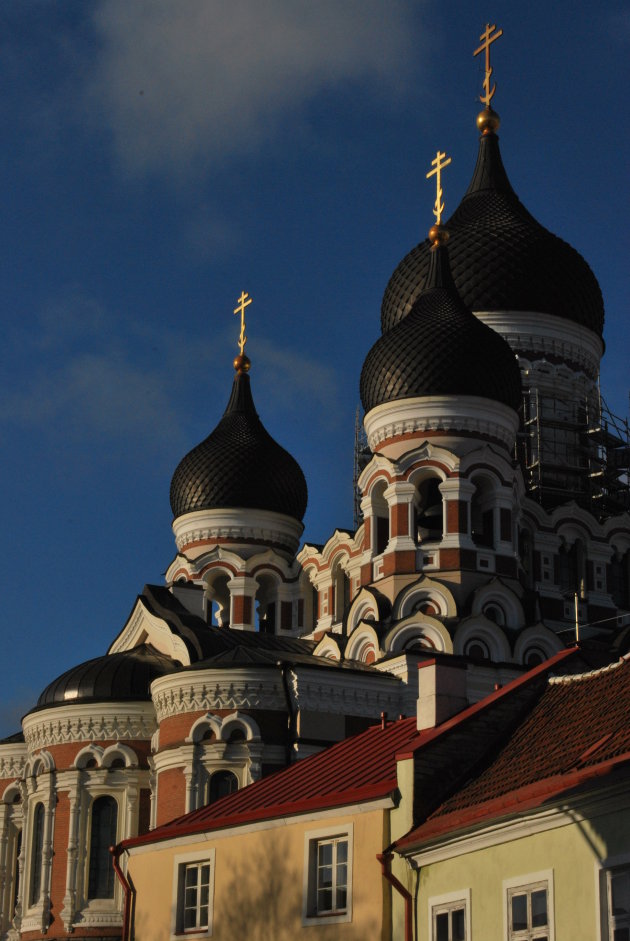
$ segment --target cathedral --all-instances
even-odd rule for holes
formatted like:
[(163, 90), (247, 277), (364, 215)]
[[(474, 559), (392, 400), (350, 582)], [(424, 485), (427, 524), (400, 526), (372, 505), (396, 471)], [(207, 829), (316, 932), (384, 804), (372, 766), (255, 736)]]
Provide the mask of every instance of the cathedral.
[[(628, 426), (607, 412), (598, 384), (605, 308), (597, 280), (581, 254), (536, 221), (519, 199), (504, 168), (489, 83), (477, 121), (479, 152), (468, 189), (450, 218), (442, 222), (441, 172), (448, 162), (439, 152), (433, 163), (438, 193), (430, 235), (402, 258), (384, 290), (380, 334), (365, 338), (366, 356), (359, 378), (365, 438), (357, 451), (357, 525), (354, 531), (335, 531), (323, 546), (302, 541), (308, 488), (301, 466), (264, 428), (265, 402), (255, 402), (256, 366), (245, 353), (244, 316), (250, 298), (243, 292), (238, 302), (242, 327), (233, 383), (219, 424), (176, 466), (170, 490), (175, 548), (163, 585), (146, 585), (134, 601), (128, 618), (104, 655), (73, 667), (45, 687), (16, 734), (0, 742), (0, 939), (120, 939), (124, 900), (111, 863), (110, 847), (212, 802), (376, 723), (382, 716), (415, 716), (419, 696), (418, 665), (432, 659), (454, 665), (448, 689), (436, 691), (436, 709), (463, 708), (577, 642), (584, 662), (598, 668), (630, 650), (630, 530)], [(486, 72), (492, 37), (486, 31)]]

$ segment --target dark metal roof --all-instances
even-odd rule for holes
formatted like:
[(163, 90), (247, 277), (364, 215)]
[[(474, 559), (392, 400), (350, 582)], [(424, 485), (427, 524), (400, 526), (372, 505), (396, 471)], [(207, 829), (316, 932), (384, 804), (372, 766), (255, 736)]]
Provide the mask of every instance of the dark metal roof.
[(142, 645), (132, 649), (95, 658), (71, 668), (47, 686), (39, 697), (36, 709), (80, 702), (133, 701), (150, 700), (150, 684), (155, 678), (175, 671), (181, 665), (148, 645)]
[(24, 743), (25, 741), (23, 732), (18, 732), (1, 739), (0, 740), (0, 745), (8, 745), (13, 744)]
[(303, 473), (296, 460), (270, 436), (262, 424), (256, 412), (251, 392), (249, 375), (240, 372), (235, 377), (231, 395), (223, 417), (212, 433), (185, 456), (176, 469), (172, 479), (170, 494), (171, 507), (175, 518), (191, 511), (218, 508), (246, 508), (272, 511), (285, 514), (301, 521), (307, 506), (307, 487)]
[[(512, 189), (502, 163), (497, 135), (490, 133), (481, 137), (477, 163), (469, 189), (446, 226), (450, 234), (449, 249), (454, 280), (466, 306), (474, 311), (530, 311), (553, 314), (582, 325), (602, 336), (604, 313), (602, 295), (596, 279), (587, 263), (575, 249), (543, 227), (524, 207)], [(395, 270), (387, 286), (382, 303), (381, 322), (384, 333), (408, 314), (424, 285), (429, 267), (429, 242), (425, 240), (409, 252)]]
[(520, 375), (515, 355), (502, 337), (475, 317), (466, 307), (456, 289), (449, 267), (449, 254), (445, 245), (433, 247), (428, 256), (429, 267), (423, 288), (406, 317), (381, 336), (369, 352), (362, 369), (360, 384), (361, 399), (366, 413), (381, 403), (402, 399), (442, 394), (476, 396), (498, 401), (517, 411), (521, 396)]

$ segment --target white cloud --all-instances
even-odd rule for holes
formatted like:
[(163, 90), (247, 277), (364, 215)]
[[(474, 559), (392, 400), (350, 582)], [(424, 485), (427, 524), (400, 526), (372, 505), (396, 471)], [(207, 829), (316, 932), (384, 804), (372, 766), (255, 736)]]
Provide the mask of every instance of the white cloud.
[(103, 0), (95, 14), (95, 24), (102, 42), (90, 91), (110, 123), (116, 149), (124, 166), (131, 171), (189, 169), (216, 164), (232, 156), (253, 151), (296, 116), (301, 106), (320, 92), (358, 81), (371, 81), (373, 91), (386, 83), (390, 91), (404, 80), (404, 74), (418, 56), (416, 35), (412, 49), (412, 17), (418, 5), (400, 0), (231, 0)]

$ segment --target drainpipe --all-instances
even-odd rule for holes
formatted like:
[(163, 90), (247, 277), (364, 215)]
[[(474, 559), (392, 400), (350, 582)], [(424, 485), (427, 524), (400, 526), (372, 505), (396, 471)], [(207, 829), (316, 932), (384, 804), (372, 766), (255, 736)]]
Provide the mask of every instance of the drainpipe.
[(286, 664), (279, 660), (276, 664), (280, 671), (287, 709), (288, 715), (287, 743), (285, 748), (286, 764), (288, 767), (291, 763), (292, 755), (292, 744), (295, 744), (297, 740), (297, 718), (289, 688), (287, 675), (287, 671), (293, 668), (295, 664)]
[[(377, 859), (381, 865), (383, 877), (396, 889), (403, 898), (405, 903), (404, 934), (404, 941), (413, 941), (412, 934), (412, 897), (409, 892), (391, 871), (391, 861), (393, 858), (393, 853), (377, 854)], [(122, 941), (127, 941), (124, 937)]]
[(110, 846), (109, 851), (112, 856), (113, 868), (122, 886), (124, 895), (123, 915), (123, 919), (121, 941), (129, 941), (130, 915), (131, 911), (132, 887), (119, 865), (119, 859), (122, 852), (122, 848), (119, 844), (118, 846)]

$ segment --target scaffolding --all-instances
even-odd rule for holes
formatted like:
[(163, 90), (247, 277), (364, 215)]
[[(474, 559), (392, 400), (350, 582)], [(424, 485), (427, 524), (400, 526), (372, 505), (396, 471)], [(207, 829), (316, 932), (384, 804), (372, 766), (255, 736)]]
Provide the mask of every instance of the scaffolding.
[(531, 497), (548, 509), (572, 500), (602, 520), (630, 509), (630, 431), (628, 419), (622, 419), (612, 413), (597, 389), (584, 398), (564, 399), (544, 393), (537, 388), (524, 391), (522, 424), (517, 447), (527, 489)]
[(356, 531), (363, 520), (363, 514), (361, 508), (361, 496), (358, 485), (358, 480), (362, 471), (367, 465), (371, 459), (372, 455), (367, 442), (367, 437), (360, 418), (360, 411), (357, 405), (355, 417), (354, 446), (353, 475), (353, 508), (354, 530)]

